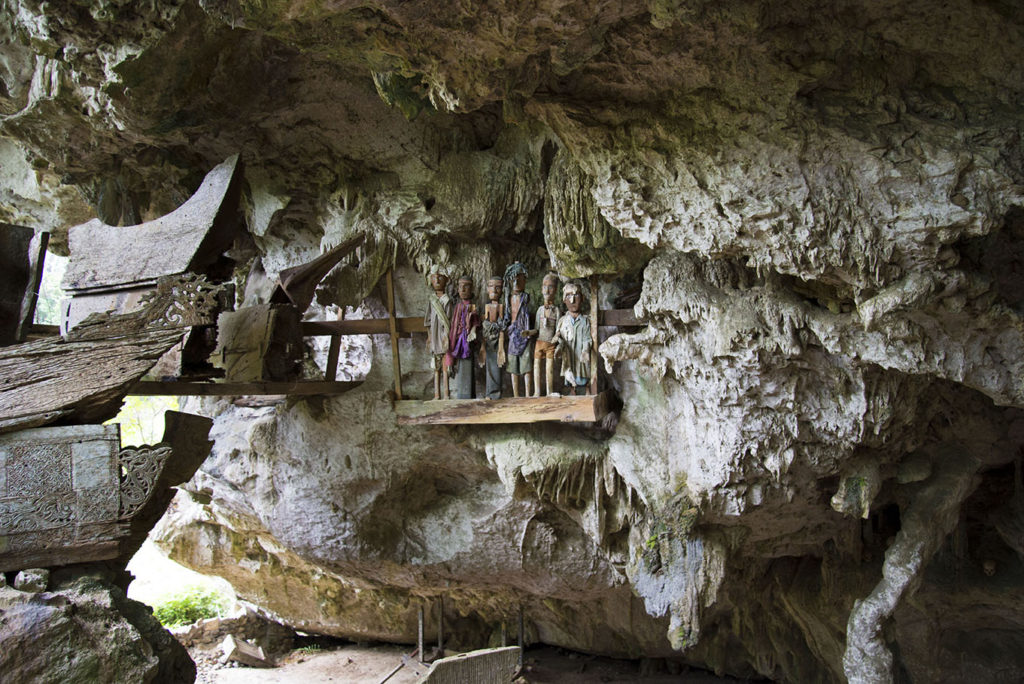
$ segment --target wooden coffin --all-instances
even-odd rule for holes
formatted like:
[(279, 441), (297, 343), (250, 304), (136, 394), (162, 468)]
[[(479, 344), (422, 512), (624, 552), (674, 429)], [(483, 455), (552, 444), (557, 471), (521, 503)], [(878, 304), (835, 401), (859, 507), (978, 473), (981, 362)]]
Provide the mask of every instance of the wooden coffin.
[(172, 495), (171, 487), (189, 479), (209, 452), (212, 443), (206, 440), (212, 420), (176, 412), (167, 412), (164, 439), (157, 445), (121, 448), (118, 425), (82, 425), (38, 428), (0, 435), (0, 571), (117, 559), (127, 562), (164, 511)]
[(298, 377), (304, 352), (299, 311), (291, 304), (264, 304), (247, 307), (236, 311), (222, 313), (218, 320), (218, 343), (213, 364), (225, 370), (225, 381), (233, 382), (287, 381)]

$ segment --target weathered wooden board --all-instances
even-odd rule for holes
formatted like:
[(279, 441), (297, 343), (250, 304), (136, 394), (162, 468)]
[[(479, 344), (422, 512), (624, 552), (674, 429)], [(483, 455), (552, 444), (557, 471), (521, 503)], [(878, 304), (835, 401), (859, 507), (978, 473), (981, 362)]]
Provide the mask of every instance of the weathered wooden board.
[(146, 396), (229, 396), (326, 395), (341, 394), (361, 385), (363, 381), (312, 381), (266, 382), (153, 382), (143, 381), (135, 384), (129, 389), (128, 394)]
[(452, 400), (398, 401), (394, 403), (398, 424), (405, 425), (462, 424), (503, 424), (559, 421), (564, 422), (598, 422), (608, 414), (609, 392), (596, 395), (556, 397)]
[(477, 650), (440, 659), (434, 662), (426, 674), (420, 681), (424, 684), (466, 684), (470, 682), (474, 684), (511, 684), (519, 668), (521, 649), (517, 646)]
[(180, 341), (187, 328), (155, 328), (113, 338), (76, 342), (55, 338), (33, 341), (0, 349), (0, 433), (22, 428), (34, 422), (59, 419), (63, 422), (96, 423), (105, 421), (115, 416), (129, 387), (139, 380), (166, 351)]
[(71, 256), (62, 287), (75, 292), (150, 284), (161, 276), (189, 272), (203, 273), (231, 245), (236, 227), (235, 215), (242, 186), (242, 167), (238, 155), (234, 155), (210, 171), (195, 194), (175, 211), (147, 223), (126, 227), (109, 226), (96, 219), (69, 229), (69, 240)]
[(249, 667), (262, 668), (273, 668), (274, 664), (265, 654), (261, 647), (251, 644), (243, 639), (229, 634), (225, 638), (221, 645), (225, 660), (237, 662)]
[(13, 344), (24, 340), (32, 324), (49, 234), (36, 232), (30, 228), (0, 223), (0, 273), (4, 274), (0, 282), (0, 346)]

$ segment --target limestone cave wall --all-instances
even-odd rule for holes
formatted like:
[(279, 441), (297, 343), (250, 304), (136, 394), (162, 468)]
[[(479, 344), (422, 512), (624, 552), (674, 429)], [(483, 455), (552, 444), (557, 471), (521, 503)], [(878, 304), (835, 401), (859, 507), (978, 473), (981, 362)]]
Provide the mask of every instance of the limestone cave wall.
[[(1005, 0), (783, 2), (688, 0), (440, 3), (428, 2), (2, 0), (0, 17), (0, 220), (51, 230), (53, 251), (66, 251), (66, 228), (93, 216), (124, 227), (167, 213), (190, 195), (209, 168), (236, 151), (246, 164), (245, 219), (252, 243), (236, 246), (240, 302), (266, 297), (265, 280), (360, 231), (369, 236), (357, 260), (334, 272), (317, 294), (315, 315), (381, 316), (381, 274), (396, 267), (399, 315), (423, 315), (428, 266), (440, 262), (482, 280), (516, 257), (529, 266), (533, 292), (549, 265), (568, 277), (599, 276), (603, 306), (638, 290), (635, 312), (649, 323), (639, 332), (611, 331), (600, 347), (608, 385), (617, 391), (616, 419), (599, 426), (399, 427), (391, 410), (391, 351), (383, 337), (347, 340), (340, 374), (366, 382), (346, 395), (257, 406), (207, 399), (195, 407), (215, 418), (216, 447), (159, 529), (161, 542), (179, 562), (228, 578), (241, 595), (301, 629), (355, 638), (413, 640), (418, 605), (443, 603), (455, 643), (479, 647), (523, 608), (529, 639), (618, 656), (673, 656), (722, 672), (794, 681), (1008, 681), (1024, 677), (1024, 501), (1019, 464), (1024, 435), (1024, 9)], [(428, 392), (428, 359), (416, 339), (401, 342), (402, 382), (414, 397)], [(310, 348), (310, 374), (326, 360), (323, 346)]]

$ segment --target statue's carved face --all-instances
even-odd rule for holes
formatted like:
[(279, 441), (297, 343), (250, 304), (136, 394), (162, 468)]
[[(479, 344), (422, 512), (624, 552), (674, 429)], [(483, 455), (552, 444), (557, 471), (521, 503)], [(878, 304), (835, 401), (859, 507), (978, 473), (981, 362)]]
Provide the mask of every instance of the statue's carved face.
[(526, 280), (526, 275), (523, 273), (519, 273), (514, 277), (513, 284), (513, 291), (516, 293), (521, 293), (524, 291)]
[(544, 302), (547, 306), (553, 304), (557, 289), (557, 281), (552, 278), (545, 278), (542, 284), (542, 294)]
[(569, 312), (575, 314), (580, 312), (582, 301), (582, 294), (577, 286), (569, 285), (565, 287), (563, 299)]
[(473, 284), (471, 280), (465, 279), (460, 279), (458, 283), (458, 293), (461, 300), (469, 300), (473, 294)]
[(499, 300), (503, 293), (503, 283), (499, 280), (490, 280), (487, 284), (487, 293), (489, 301), (494, 302)]
[(429, 281), (432, 289), (439, 294), (443, 293), (448, 283), (448, 277), (441, 273), (432, 273), (429, 277)]

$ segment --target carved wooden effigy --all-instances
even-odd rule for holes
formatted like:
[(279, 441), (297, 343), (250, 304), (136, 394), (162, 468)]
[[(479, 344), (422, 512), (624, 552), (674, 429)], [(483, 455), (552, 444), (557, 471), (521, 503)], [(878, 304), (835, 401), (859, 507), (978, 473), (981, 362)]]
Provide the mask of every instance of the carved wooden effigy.
[(168, 411), (165, 441), (157, 445), (121, 448), (118, 425), (83, 425), (37, 428), (0, 436), (0, 571), (105, 560), (130, 558), (170, 500), (170, 487), (189, 479), (205, 457), (211, 444), (206, 439), (211, 420)]

